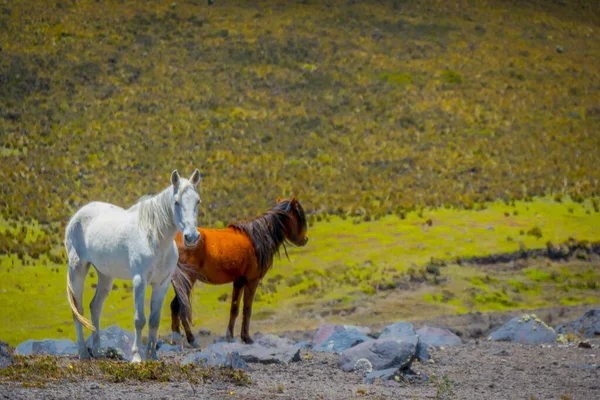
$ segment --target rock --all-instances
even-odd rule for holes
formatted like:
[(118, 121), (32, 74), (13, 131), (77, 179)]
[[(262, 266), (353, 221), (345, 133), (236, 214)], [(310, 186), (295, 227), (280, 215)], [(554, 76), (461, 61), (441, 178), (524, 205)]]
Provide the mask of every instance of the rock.
[(557, 335), (555, 331), (549, 327), (534, 314), (514, 318), (492, 333), (487, 340), (517, 342), (525, 344), (533, 344), (550, 343), (556, 341)]
[(589, 338), (597, 336), (600, 336), (600, 308), (598, 309), (593, 309), (586, 312), (578, 319), (564, 324), (558, 325), (555, 330), (560, 334), (570, 334)]
[(199, 330), (198, 333), (199, 336), (209, 336), (211, 335), (211, 331), (208, 329), (203, 328)]
[(301, 360), (300, 353), (300, 347), (295, 344), (291, 340), (278, 337), (274, 335), (263, 335), (252, 345), (237, 343), (220, 342), (209, 345), (205, 351), (193, 354), (199, 354), (204, 353), (201, 357), (206, 357), (210, 356), (216, 358), (221, 357), (226, 354), (238, 353), (241, 359), (248, 363), (284, 364)]
[(182, 364), (186, 364), (193, 363), (197, 364), (201, 363), (205, 365), (217, 367), (227, 367), (237, 369), (248, 370), (248, 365), (240, 356), (239, 352), (229, 352), (221, 346), (209, 345), (207, 349), (203, 351), (190, 354), (182, 361)]
[(6, 368), (9, 366), (13, 365), (14, 361), (12, 354), (10, 353), (8, 344), (5, 342), (0, 341), (0, 368)]
[(382, 339), (372, 340), (362, 343), (347, 350), (340, 355), (339, 364), (340, 368), (347, 372), (355, 370), (359, 360), (365, 359), (370, 362), (374, 370), (383, 370), (391, 368), (403, 368), (410, 365), (416, 353), (416, 342), (411, 340), (398, 339), (392, 338), (384, 338)]
[(555, 49), (557, 53), (563, 53), (564, 51), (564, 50), (561, 46), (557, 45)]
[(373, 383), (377, 380), (385, 381), (392, 380), (396, 381), (400, 379), (400, 372), (398, 368), (391, 368), (377, 371), (373, 371), (367, 375), (365, 379), (365, 383), (369, 384)]
[(417, 348), (417, 356), (420, 361), (424, 361), (430, 359), (429, 348), (433, 346), (442, 346), (462, 344), (462, 340), (456, 335), (447, 329), (424, 326), (416, 331), (419, 341)]
[(462, 344), (462, 340), (456, 335), (447, 329), (432, 327), (424, 326), (415, 332), (418, 336), (420, 341), (429, 346), (436, 346), (457, 345)]
[[(132, 361), (132, 347), (134, 339), (134, 335), (131, 333), (115, 325), (114, 325), (100, 331), (100, 354), (108, 356), (109, 352), (117, 352), (119, 357), (121, 357), (128, 361)], [(86, 345), (88, 348), (92, 348), (92, 334), (86, 339)], [(109, 349), (113, 348), (113, 350)]]
[(385, 327), (379, 336), (379, 339), (386, 338), (400, 338), (410, 336), (415, 336), (416, 334), (414, 327), (411, 323), (400, 321)]
[(169, 352), (180, 353), (183, 351), (181, 345), (172, 345), (161, 340), (157, 340), (157, 353), (167, 353)]
[(313, 347), (313, 351), (319, 351), (340, 354), (346, 350), (366, 341), (372, 340), (372, 338), (356, 330), (349, 329), (351, 330), (339, 330), (335, 331), (325, 340)]
[(310, 342), (302, 341), (301, 342), (297, 342), (296, 345), (298, 347), (301, 349), (309, 349), (311, 348), (311, 344)]
[(366, 375), (371, 373), (373, 370), (373, 366), (371, 362), (369, 360), (365, 359), (360, 359), (355, 363), (354, 368), (354, 372), (356, 372), (362, 375)]
[(312, 342), (313, 347), (320, 344), (331, 336), (334, 332), (344, 330), (352, 330), (360, 332), (368, 336), (371, 332), (370, 328), (362, 327), (351, 325), (327, 324), (322, 324), (318, 329), (313, 337)]
[(97, 356), (104, 357), (110, 359), (122, 361), (126, 361), (127, 360), (124, 352), (122, 349), (114, 347), (103, 347), (99, 349), (99, 352)]
[(57, 340), (52, 339), (36, 340), (32, 340), (30, 339), (18, 345), (15, 350), (15, 354), (24, 355), (35, 355), (39, 354), (58, 355), (76, 355), (78, 352), (76, 344), (70, 340), (65, 339)]
[(592, 346), (589, 342), (585, 341), (580, 341), (582, 342), (579, 342), (577, 347), (580, 348), (584, 348), (588, 349), (592, 348)]
[[(386, 326), (379, 336), (380, 339), (385, 338), (392, 338), (401, 339), (407, 341), (414, 342), (417, 350), (417, 357), (422, 361), (429, 359), (429, 355), (426, 347), (421, 346), (419, 342), (419, 338), (414, 330), (414, 326), (410, 323), (401, 321), (390, 325)], [(422, 350), (420, 355), (419, 350)]]
[(300, 348), (295, 345), (291, 340), (268, 334), (261, 337), (252, 345), (242, 345), (243, 347), (240, 351), (240, 355), (244, 361), (249, 362), (284, 364), (301, 360), (300, 353)]

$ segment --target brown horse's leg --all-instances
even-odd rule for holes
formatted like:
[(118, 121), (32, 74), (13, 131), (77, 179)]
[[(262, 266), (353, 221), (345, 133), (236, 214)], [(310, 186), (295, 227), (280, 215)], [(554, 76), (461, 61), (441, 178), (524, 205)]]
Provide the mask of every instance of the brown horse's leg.
[[(191, 328), (191, 322), (185, 315), (181, 313), (181, 308), (179, 315), (181, 320), (181, 324), (182, 324), (186, 334), (186, 338), (189, 344), (193, 347), (199, 347), (193, 334)], [(190, 286), (185, 289), (185, 295), (189, 300), (190, 298), (192, 288), (196, 281), (196, 279), (190, 278)]]
[(181, 321), (186, 334), (186, 338), (189, 344), (193, 347), (198, 347), (198, 345), (194, 336), (191, 330), (190, 321), (187, 320), (187, 318), (182, 318)]
[(230, 317), (227, 331), (226, 336), (227, 341), (232, 341), (234, 337), (234, 329), (236, 320), (239, 313), (239, 304), (243, 288), (247, 281), (245, 277), (240, 277), (234, 281), (232, 295), (230, 311)]
[(171, 310), (172, 324), (171, 323), (172, 332), (177, 334), (180, 335), (180, 325), (181, 327), (180, 318), (180, 305), (177, 297), (176, 295), (170, 305)]
[(241, 338), (244, 343), (248, 344), (252, 344), (253, 340), (249, 334), (249, 330), (250, 322), (252, 311), (252, 306), (254, 298), (260, 279), (260, 278), (248, 282), (244, 289), (243, 321), (242, 323)]

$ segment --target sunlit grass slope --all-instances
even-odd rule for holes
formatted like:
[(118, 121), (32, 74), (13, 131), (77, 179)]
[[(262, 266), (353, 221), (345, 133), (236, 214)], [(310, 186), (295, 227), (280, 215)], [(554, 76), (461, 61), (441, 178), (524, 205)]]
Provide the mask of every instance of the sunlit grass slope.
[[(278, 259), (260, 287), (254, 310), (254, 329), (275, 331), (315, 327), (323, 319), (359, 323), (365, 323), (398, 318), (413, 318), (465, 312), (591, 303), (600, 303), (600, 273), (596, 265), (584, 261), (565, 264), (549, 264), (545, 261), (532, 261), (528, 267), (504, 270), (487, 270), (480, 267), (453, 264), (456, 258), (545, 247), (548, 241), (558, 244), (573, 236), (581, 240), (597, 240), (600, 236), (600, 213), (594, 212), (589, 203), (558, 202), (543, 198), (529, 203), (518, 202), (513, 205), (497, 202), (480, 211), (439, 209), (407, 214), (403, 220), (395, 215), (357, 224), (351, 219), (332, 218), (315, 224), (309, 230), (310, 242), (305, 248), (288, 248), (290, 260)], [(0, 338), (14, 344), (28, 338), (61, 337), (74, 338), (74, 331), (65, 293), (65, 265), (54, 265), (43, 256), (40, 261), (22, 263), (16, 256), (0, 256), (0, 307), (3, 311)], [(193, 296), (196, 326), (207, 327), (217, 332), (224, 332), (228, 316), (229, 302), (224, 301), (232, 287), (198, 285)], [(118, 281), (106, 304), (102, 321), (103, 325), (117, 324), (127, 329), (133, 330), (133, 303), (130, 285)], [(399, 287), (413, 279), (425, 279), (428, 283), (404, 290), (384, 291), (392, 282)], [(161, 332), (166, 333), (170, 330), (169, 306), (164, 304)], [(87, 304), (92, 297), (95, 278), (88, 278), (85, 295)], [(433, 258), (441, 267), (439, 276), (426, 268)]]

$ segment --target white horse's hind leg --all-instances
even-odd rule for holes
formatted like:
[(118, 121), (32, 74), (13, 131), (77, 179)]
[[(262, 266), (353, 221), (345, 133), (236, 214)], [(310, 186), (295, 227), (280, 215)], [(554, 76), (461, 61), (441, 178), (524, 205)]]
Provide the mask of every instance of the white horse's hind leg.
[(134, 302), (135, 311), (134, 315), (135, 331), (134, 343), (132, 349), (133, 357), (132, 362), (140, 362), (142, 358), (140, 351), (142, 347), (142, 330), (145, 325), (146, 321), (144, 310), (146, 283), (140, 274), (133, 276)]
[(98, 275), (98, 280), (95, 294), (90, 304), (91, 317), (92, 323), (96, 329), (96, 331), (92, 333), (92, 356), (99, 356), (100, 342), (100, 318), (103, 306), (106, 299), (111, 290), (114, 279), (97, 271)]
[[(80, 261), (73, 266), (69, 265), (69, 273), (70, 273), (73, 290), (73, 295), (79, 312), (82, 316), (84, 314), (83, 301), (83, 295), (85, 279), (90, 267), (89, 263)], [(82, 324), (74, 317), (74, 321), (76, 330), (77, 342), (79, 357), (83, 359), (91, 358), (90, 357), (85, 341)]]
[(156, 345), (158, 328), (159, 327), (161, 311), (170, 283), (170, 279), (166, 279), (164, 283), (153, 285), (152, 290), (151, 303), (151, 307), (149, 319), (149, 331), (147, 347), (148, 353), (148, 357), (154, 360), (158, 360)]

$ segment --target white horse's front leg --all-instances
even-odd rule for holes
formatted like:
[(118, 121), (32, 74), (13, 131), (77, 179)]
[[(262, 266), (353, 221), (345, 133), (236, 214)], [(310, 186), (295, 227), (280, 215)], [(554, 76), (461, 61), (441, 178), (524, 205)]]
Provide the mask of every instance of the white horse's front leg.
[(162, 307), (170, 284), (170, 279), (166, 279), (163, 283), (152, 285), (151, 307), (149, 319), (149, 331), (147, 347), (148, 357), (154, 360), (158, 360), (156, 345), (157, 338), (157, 334), (159, 326)]
[(144, 312), (145, 295), (146, 287), (146, 280), (140, 275), (138, 274), (133, 277), (134, 301), (134, 305), (135, 311), (134, 315), (135, 331), (134, 343), (132, 347), (133, 358), (131, 362), (142, 362), (142, 357), (140, 351), (142, 344), (142, 330), (145, 326), (146, 320)]

